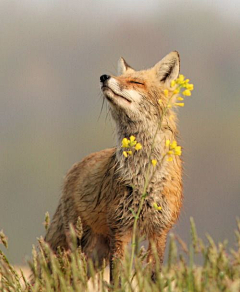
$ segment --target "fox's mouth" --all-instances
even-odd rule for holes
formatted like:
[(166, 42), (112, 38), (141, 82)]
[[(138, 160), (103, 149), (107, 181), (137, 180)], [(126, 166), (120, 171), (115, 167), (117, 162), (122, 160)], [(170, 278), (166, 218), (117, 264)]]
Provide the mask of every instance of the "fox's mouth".
[(116, 93), (109, 87), (105, 85), (104, 84), (101, 88), (101, 89), (106, 97), (109, 101), (113, 101), (112, 100), (114, 97), (121, 98), (125, 100), (129, 103), (133, 102), (129, 99), (123, 96)]

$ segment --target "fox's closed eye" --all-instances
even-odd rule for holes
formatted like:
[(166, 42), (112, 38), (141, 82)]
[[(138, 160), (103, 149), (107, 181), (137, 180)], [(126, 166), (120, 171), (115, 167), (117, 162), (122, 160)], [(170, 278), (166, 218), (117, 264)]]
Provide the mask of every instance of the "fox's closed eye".
[(144, 85), (144, 83), (137, 81), (131, 80), (130, 83), (138, 84), (143, 85)]

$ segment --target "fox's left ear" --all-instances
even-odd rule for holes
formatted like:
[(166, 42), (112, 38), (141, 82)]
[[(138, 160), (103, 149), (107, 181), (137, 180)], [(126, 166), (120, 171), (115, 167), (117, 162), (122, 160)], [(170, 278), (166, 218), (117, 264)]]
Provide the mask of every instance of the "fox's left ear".
[(118, 75), (121, 75), (128, 71), (129, 72), (134, 72), (134, 69), (129, 66), (125, 60), (121, 57), (118, 62)]
[(168, 82), (168, 83), (177, 78), (179, 74), (180, 66), (180, 59), (179, 54), (177, 51), (173, 51), (167, 55), (159, 62), (154, 66), (154, 70), (155, 69), (160, 82), (164, 82), (162, 83)]

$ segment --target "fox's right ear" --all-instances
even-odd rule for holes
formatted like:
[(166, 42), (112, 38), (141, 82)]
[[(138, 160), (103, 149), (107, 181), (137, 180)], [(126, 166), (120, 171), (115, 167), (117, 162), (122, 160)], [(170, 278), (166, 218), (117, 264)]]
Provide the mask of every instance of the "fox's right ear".
[(118, 62), (118, 75), (121, 75), (125, 73), (126, 71), (130, 72), (134, 72), (134, 69), (129, 66), (125, 60), (121, 57)]
[(180, 68), (180, 59), (179, 54), (177, 51), (173, 51), (167, 55), (158, 63), (154, 66), (155, 69), (157, 73), (158, 79), (159, 77), (160, 82), (170, 82), (178, 77)]

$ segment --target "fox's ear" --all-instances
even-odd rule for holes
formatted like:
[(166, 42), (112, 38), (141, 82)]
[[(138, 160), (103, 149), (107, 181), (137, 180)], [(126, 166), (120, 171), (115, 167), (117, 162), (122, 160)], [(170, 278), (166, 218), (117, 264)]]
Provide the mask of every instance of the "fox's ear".
[(121, 75), (125, 73), (126, 71), (130, 72), (134, 72), (134, 69), (129, 66), (125, 60), (121, 57), (118, 62), (118, 75)]
[(170, 82), (178, 77), (180, 68), (180, 59), (179, 54), (177, 51), (173, 51), (164, 57), (161, 61), (157, 63), (154, 67), (157, 73), (158, 79), (159, 77), (160, 82)]

